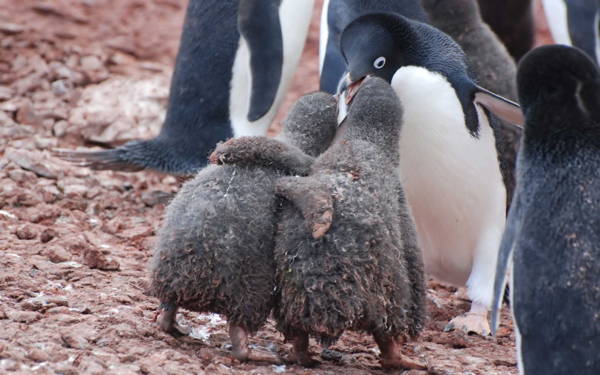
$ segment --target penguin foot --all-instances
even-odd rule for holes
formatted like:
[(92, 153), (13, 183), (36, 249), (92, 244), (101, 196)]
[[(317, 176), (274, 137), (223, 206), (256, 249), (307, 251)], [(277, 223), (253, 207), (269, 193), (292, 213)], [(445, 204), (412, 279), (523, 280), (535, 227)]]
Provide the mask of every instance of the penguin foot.
[(282, 362), (281, 358), (276, 354), (265, 350), (257, 349), (250, 349), (249, 344), (249, 335), (247, 330), (240, 326), (232, 325), (229, 328), (229, 333), (232, 344), (232, 355), (238, 360), (243, 362), (248, 361), (265, 362), (275, 364), (281, 364)]
[(411, 359), (406, 357), (402, 355), (397, 355), (392, 358), (384, 358), (382, 357), (380, 361), (382, 368), (387, 369), (393, 369), (416, 370), (427, 370), (427, 365), (420, 361)]
[(292, 349), (292, 353), (288, 356), (287, 360), (293, 363), (297, 363), (304, 367), (310, 368), (315, 367), (321, 362), (313, 359), (309, 351), (309, 338), (308, 334), (304, 333), (300, 333), (292, 336), (286, 334), (286, 342), (291, 342), (293, 346)]
[(424, 370), (428, 369), (426, 364), (418, 360), (408, 358), (402, 354), (401, 349), (402, 349), (402, 345), (405, 339), (401, 337), (397, 337), (395, 338), (391, 336), (374, 334), (374, 338), (381, 352), (381, 357), (380, 362), (383, 369), (397, 369)]
[(487, 313), (483, 314), (478, 312), (468, 312), (456, 317), (449, 322), (444, 329), (445, 333), (454, 330), (459, 330), (467, 334), (473, 333), (477, 334), (481, 336), (486, 336), (490, 335), (491, 329), (487, 317)]
[(176, 338), (178, 338), (189, 335), (192, 330), (188, 327), (182, 326), (177, 323), (175, 319), (177, 308), (162, 308), (157, 320), (157, 323), (160, 329), (165, 332)]
[(258, 362), (264, 362), (278, 365), (283, 363), (282, 359), (275, 353), (266, 350), (256, 349), (251, 349), (248, 355), (248, 360)]

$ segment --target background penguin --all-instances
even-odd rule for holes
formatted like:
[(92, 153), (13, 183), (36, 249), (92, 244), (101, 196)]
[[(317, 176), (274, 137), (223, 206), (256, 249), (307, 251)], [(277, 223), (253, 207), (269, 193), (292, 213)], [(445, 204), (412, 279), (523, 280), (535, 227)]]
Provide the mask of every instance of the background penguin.
[(427, 16), (422, 8), (419, 0), (324, 0), (322, 10), (320, 29), (320, 47), (319, 51), (320, 67), (320, 89), (325, 92), (336, 93), (338, 85), (346, 70), (345, 62), (340, 50), (339, 41), (342, 30), (353, 20), (365, 13), (378, 12), (394, 12), (416, 20), (426, 22)]
[(349, 84), (346, 96), (351, 100), (352, 94), (366, 75), (377, 75), (391, 82), (404, 107), (402, 135), (399, 142), (402, 153), (399, 169), (408, 201), (414, 215), (427, 272), (442, 280), (458, 286), (466, 285), (469, 296), (473, 302), (470, 312), (451, 321), (452, 325), (465, 331), (488, 335), (490, 331), (486, 315), (491, 305), (494, 272), (498, 248), (505, 222), (506, 190), (499, 167), (493, 132), (489, 124), (488, 111), (492, 111), (512, 123), (522, 123), (522, 115), (517, 105), (499, 97), (476, 85), (468, 75), (466, 61), (463, 51), (449, 36), (431, 26), (391, 13), (375, 13), (362, 16), (351, 23), (342, 33), (341, 50), (347, 62)]
[(520, 374), (567, 374), (590, 375), (600, 374), (600, 274), (600, 185), (600, 74), (593, 62), (579, 50), (564, 46), (545, 46), (532, 51), (520, 63), (518, 75), (519, 95), (526, 117), (523, 143), (518, 162), (518, 182), (499, 256), (496, 276), (492, 327), (497, 327), (499, 309), (507, 266), (512, 264), (511, 302), (515, 324)]
[[(517, 100), (516, 77), (516, 66), (513, 59), (498, 38), (490, 28), (481, 18), (478, 5), (476, 0), (422, 0), (423, 7), (428, 13), (431, 24), (451, 36), (460, 46), (466, 54), (469, 69), (478, 84), (502, 96), (512, 100)], [(511, 201), (515, 185), (515, 162), (522, 132), (520, 128), (504, 122), (492, 115), (490, 121), (494, 134), (503, 179), (507, 192), (507, 208)]]
[(163, 330), (177, 337), (186, 332), (174, 322), (177, 308), (182, 307), (195, 311), (220, 313), (226, 316), (230, 325), (229, 331), (233, 346), (233, 355), (240, 360), (273, 360), (273, 356), (251, 352), (248, 346), (248, 334), (256, 332), (267, 318), (272, 308), (275, 270), (273, 260), (276, 199), (274, 191), (274, 180), (283, 173), (307, 174), (314, 158), (328, 146), (335, 134), (337, 105), (333, 97), (322, 92), (300, 98), (286, 121), (280, 139), (285, 142), (280, 150), (288, 159), (285, 171), (274, 166), (264, 167), (220, 166), (210, 165), (201, 170), (195, 178), (185, 184), (168, 207), (151, 265), (151, 293), (161, 301), (162, 314), (158, 323)]
[[(421, 254), (417, 242), (414, 226), (396, 170), (399, 163), (399, 141), (402, 113), (400, 102), (389, 85), (379, 78), (370, 78), (361, 88), (352, 106), (348, 117), (332, 146), (317, 158), (308, 177), (284, 177), (277, 183), (276, 192), (292, 202), (283, 206), (277, 231), (275, 250), (277, 297), (275, 317), (287, 340), (293, 342), (295, 359), (303, 365), (313, 365), (308, 349), (308, 334), (314, 335), (324, 343), (333, 343), (346, 329), (363, 330), (372, 333), (381, 351), (381, 362), (384, 367), (421, 368), (425, 366), (402, 356), (401, 348), (406, 336), (415, 337), (423, 327), (425, 289)], [(241, 141), (235, 138), (226, 152), (236, 154), (235, 144)]]
[(498, 36), (516, 61), (520, 60), (524, 54), (528, 52), (534, 46), (535, 40), (535, 33), (534, 2), (531, 0), (479, 0), (479, 4), (483, 19), (492, 29)]
[(548, 25), (555, 43), (578, 47), (588, 54), (596, 63), (600, 63), (600, 40), (599, 36), (600, 28), (600, 20), (598, 0), (542, 0), (545, 15), (548, 21)]
[(314, 0), (190, 0), (187, 11), (178, 54), (172, 79), (166, 118), (159, 135), (151, 140), (130, 142), (112, 150), (89, 152), (58, 151), (56, 156), (95, 169), (109, 169), (127, 171), (150, 169), (181, 175), (192, 174), (206, 164), (207, 156), (217, 142), (233, 136), (264, 135), (276, 112), (299, 61), (310, 23)]

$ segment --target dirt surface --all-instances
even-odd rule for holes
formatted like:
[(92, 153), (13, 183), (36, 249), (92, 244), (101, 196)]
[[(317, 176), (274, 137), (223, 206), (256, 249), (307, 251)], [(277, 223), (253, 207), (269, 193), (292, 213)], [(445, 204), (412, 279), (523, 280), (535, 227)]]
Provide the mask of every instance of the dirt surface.
[[(52, 148), (74, 148), (89, 144), (112, 145), (157, 133), (163, 119), (169, 80), (185, 8), (186, 0), (0, 0), (0, 373), (43, 374), (379, 374), (378, 351), (371, 337), (358, 333), (346, 333), (334, 348), (343, 354), (339, 361), (323, 360), (316, 370), (290, 365), (275, 365), (237, 362), (229, 355), (226, 323), (217, 316), (182, 312), (181, 322), (194, 328), (192, 336), (179, 341), (159, 331), (155, 326), (158, 301), (145, 295), (147, 284), (147, 265), (166, 201), (181, 183), (173, 177), (150, 172), (134, 173), (95, 172), (69, 165), (51, 156)], [(455, 289), (431, 281), (428, 292), (429, 323), (418, 341), (405, 345), (406, 353), (427, 362), (430, 374), (516, 374), (512, 327), (505, 307), (498, 340), (441, 331), (448, 319), (468, 310), (468, 303), (454, 295)], [(313, 26), (304, 58), (286, 102), (288, 107), (298, 95), (317, 88), (317, 27)], [(288, 347), (270, 323), (252, 339), (255, 345), (285, 354)], [(321, 353), (316, 344), (311, 350)]]

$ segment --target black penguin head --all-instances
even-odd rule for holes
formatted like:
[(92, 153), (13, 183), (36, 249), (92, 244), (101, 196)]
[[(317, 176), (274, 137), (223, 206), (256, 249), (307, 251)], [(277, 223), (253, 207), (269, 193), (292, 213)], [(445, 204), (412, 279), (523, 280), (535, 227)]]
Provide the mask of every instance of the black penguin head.
[(390, 82), (397, 69), (404, 64), (398, 41), (399, 37), (395, 35), (396, 32), (401, 33), (396, 22), (398, 17), (388, 14), (368, 14), (356, 19), (343, 30), (341, 37), (341, 50), (348, 66), (349, 78), (352, 82), (369, 75), (376, 75)]
[(441, 31), (423, 23), (411, 20), (394, 13), (369, 13), (359, 17), (346, 26), (342, 32), (340, 39), (340, 46), (342, 54), (346, 62), (350, 81), (356, 81), (368, 75), (374, 75), (391, 82), (393, 76), (400, 67), (410, 65), (420, 66), (432, 71), (436, 71), (446, 76), (466, 75), (467, 68), (465, 55), (458, 45), (447, 35)]
[(527, 120), (527, 128), (539, 125), (545, 127), (554, 125), (559, 126), (589, 126), (590, 122), (598, 124), (600, 120), (600, 76), (596, 64), (584, 53), (576, 48), (560, 45), (550, 45), (534, 49), (524, 57), (519, 65), (517, 77), (519, 98)]

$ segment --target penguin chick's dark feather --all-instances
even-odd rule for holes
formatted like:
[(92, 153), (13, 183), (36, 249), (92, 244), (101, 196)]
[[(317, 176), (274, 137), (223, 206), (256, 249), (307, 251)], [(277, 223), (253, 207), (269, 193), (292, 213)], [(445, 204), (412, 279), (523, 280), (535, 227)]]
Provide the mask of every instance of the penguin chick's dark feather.
[(535, 22), (533, 0), (478, 0), (482, 16), (484, 20), (500, 38), (511, 54), (515, 61), (519, 61), (534, 45), (535, 39)]
[[(424, 319), (424, 296), (423, 263), (412, 218), (405, 201), (397, 169), (399, 161), (398, 147), (402, 110), (398, 99), (389, 84), (379, 78), (368, 78), (354, 100), (345, 124), (345, 131), (329, 149), (316, 160), (308, 177), (284, 177), (277, 185), (277, 192), (292, 202), (283, 206), (277, 231), (275, 251), (277, 294), (278, 301), (275, 311), (278, 326), (288, 338), (311, 334), (330, 344), (347, 329), (366, 331), (373, 334), (382, 351), (382, 365), (387, 366), (410, 366), (398, 359), (401, 355), (386, 344), (400, 337), (416, 336), (422, 328)], [(296, 206), (305, 202), (301, 197), (307, 190), (315, 199), (333, 197), (333, 222), (325, 236), (315, 239), (312, 232), (313, 223), (307, 223)]]
[[(251, 167), (231, 165), (222, 166), (208, 165), (192, 180), (185, 184), (169, 206), (159, 236), (151, 266), (151, 292), (163, 303), (202, 312), (213, 312), (225, 315), (231, 325), (240, 326), (250, 332), (254, 332), (263, 324), (271, 310), (274, 284), (273, 241), (275, 221), (276, 199), (273, 189), (275, 179), (284, 172), (277, 169), (263, 166)], [(311, 163), (312, 158), (304, 154), (315, 156), (322, 152), (332, 140), (336, 129), (336, 100), (328, 94), (317, 93), (301, 98), (292, 110), (285, 123), (285, 129), (280, 137), (288, 149), (304, 162)], [(297, 144), (301, 149), (294, 147), (294, 142), (299, 139), (303, 141)]]
[(600, 358), (597, 351), (600, 346), (600, 236), (600, 224), (600, 73), (595, 63), (580, 50), (560, 45), (538, 47), (526, 55), (519, 66), (518, 77), (519, 95), (526, 117), (523, 142), (517, 165), (518, 183), (499, 254), (494, 291), (493, 327), (497, 327), (497, 317), (506, 272), (512, 258), (511, 300), (519, 345), (520, 372), (526, 374), (570, 374), (593, 375), (600, 373)]

